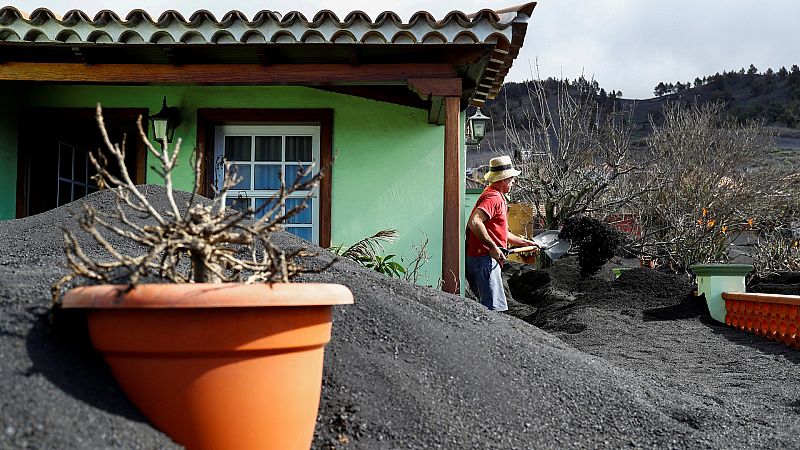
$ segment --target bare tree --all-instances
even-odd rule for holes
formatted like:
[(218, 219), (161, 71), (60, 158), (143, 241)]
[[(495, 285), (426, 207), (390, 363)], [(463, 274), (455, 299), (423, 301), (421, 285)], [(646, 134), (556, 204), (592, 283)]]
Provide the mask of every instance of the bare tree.
[(786, 222), (791, 210), (787, 202), (791, 202), (790, 186), (784, 182), (787, 168), (770, 164), (768, 158), (772, 135), (756, 124), (739, 124), (724, 117), (722, 104), (672, 104), (665, 107), (663, 124), (652, 123), (653, 131), (647, 142), (651, 153), (662, 155), (661, 161), (648, 172), (639, 174), (630, 181), (633, 186), (645, 184), (649, 187), (631, 203), (631, 211), (637, 211), (641, 231), (634, 252), (653, 256), (677, 270), (684, 270), (693, 263), (726, 261), (732, 240), (741, 233), (760, 227), (772, 228)]
[(648, 149), (636, 150), (633, 144), (633, 126), (630, 108), (619, 109), (615, 101), (609, 109), (598, 103), (597, 84), (581, 78), (572, 85), (565, 80), (557, 83), (555, 89), (549, 89), (541, 79), (526, 83), (530, 107), (523, 107), (523, 123), (515, 123), (512, 114), (506, 113), (504, 126), (507, 140), (519, 155), (518, 162), (522, 171), (512, 195), (514, 200), (534, 205), (535, 219), (549, 229), (558, 228), (567, 218), (586, 213), (602, 217), (612, 214), (641, 193), (614, 189), (629, 173), (646, 171), (656, 160), (655, 155), (646, 153)]
[[(65, 252), (70, 273), (54, 283), (52, 290), (54, 303), (58, 300), (63, 285), (78, 277), (109, 283), (122, 278), (132, 287), (144, 276), (153, 275), (174, 282), (212, 282), (235, 281), (248, 283), (286, 281), (305, 270), (293, 261), (296, 257), (310, 255), (303, 249), (286, 253), (271, 242), (270, 234), (280, 229), (282, 223), (306, 207), (305, 202), (291, 209), (283, 210), (285, 199), (295, 191), (311, 189), (319, 183), (321, 172), (311, 177), (312, 166), (299, 173), (295, 185), (286, 187), (282, 177), (280, 189), (260, 210), (237, 211), (226, 208), (229, 191), (240, 181), (230, 163), (224, 162), (225, 175), (212, 202), (195, 202), (200, 194), (201, 167), (199, 158), (195, 158), (195, 181), (190, 201), (181, 209), (175, 197), (172, 175), (180, 154), (181, 140), (171, 150), (165, 141), (158, 150), (148, 140), (139, 116), (137, 123), (140, 137), (151, 155), (159, 162), (158, 172), (163, 176), (168, 208), (165, 212), (157, 210), (133, 182), (125, 166), (125, 140), (120, 144), (112, 144), (106, 131), (99, 103), (95, 114), (105, 147), (118, 168), (118, 175), (111, 173), (102, 152), (89, 156), (97, 173), (98, 185), (113, 188), (115, 204), (114, 213), (104, 213), (84, 202), (80, 226), (111, 258), (106, 261), (100, 261), (87, 254), (70, 231), (64, 228)], [(145, 251), (133, 255), (124, 252), (130, 246), (115, 246), (111, 237), (132, 241)], [(263, 213), (262, 219), (250, 220), (256, 212)]]

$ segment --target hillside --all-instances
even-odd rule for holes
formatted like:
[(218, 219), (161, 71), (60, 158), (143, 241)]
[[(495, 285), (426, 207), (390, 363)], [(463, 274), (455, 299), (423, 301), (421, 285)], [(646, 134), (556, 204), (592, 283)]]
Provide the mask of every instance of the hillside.
[[(737, 71), (696, 78), (694, 82), (660, 83), (654, 88), (654, 94), (660, 94), (650, 99), (636, 100), (622, 98), (622, 92), (600, 87), (596, 81), (582, 78), (572, 81), (549, 78), (543, 81), (551, 108), (555, 108), (555, 91), (565, 82), (571, 94), (577, 95), (580, 85), (594, 92), (601, 111), (609, 111), (613, 108), (631, 108), (638, 136), (644, 137), (649, 133), (651, 118), (658, 122), (665, 104), (669, 102), (723, 102), (727, 115), (739, 121), (753, 120), (761, 123), (775, 134), (774, 151), (776, 158), (793, 161), (800, 164), (800, 68), (796, 64), (789, 70), (782, 68), (777, 71), (768, 68), (764, 73), (757, 73), (754, 67)], [(505, 139), (505, 128), (512, 124), (518, 129), (529, 128), (528, 112), (534, 109), (528, 92), (532, 81), (506, 83), (495, 100), (487, 102), (482, 111), (492, 119), (487, 137), (479, 152), (472, 150), (468, 156), (468, 167), (484, 164), (491, 153), (512, 151)], [(468, 109), (467, 116), (474, 112)]]

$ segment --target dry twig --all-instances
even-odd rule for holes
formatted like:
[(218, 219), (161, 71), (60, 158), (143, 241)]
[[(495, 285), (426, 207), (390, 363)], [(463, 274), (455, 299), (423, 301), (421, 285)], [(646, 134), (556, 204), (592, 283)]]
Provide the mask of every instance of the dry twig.
[[(169, 209), (159, 212), (133, 182), (125, 166), (125, 141), (115, 145), (109, 140), (99, 103), (95, 113), (105, 148), (119, 171), (112, 174), (102, 151), (89, 157), (97, 173), (97, 186), (106, 186), (113, 190), (115, 197), (115, 210), (111, 214), (99, 211), (85, 203), (79, 226), (112, 258), (108, 261), (98, 261), (86, 253), (69, 230), (64, 229), (65, 252), (70, 273), (55, 282), (52, 287), (53, 302), (57, 303), (64, 285), (78, 277), (109, 284), (123, 280), (132, 287), (144, 277), (151, 275), (177, 283), (192, 282), (286, 282), (297, 274), (310, 271), (293, 262), (297, 257), (312, 256), (303, 249), (286, 254), (271, 242), (270, 235), (281, 228), (283, 223), (306, 207), (305, 203), (284, 212), (281, 207), (290, 195), (299, 191), (311, 191), (319, 182), (322, 171), (312, 176), (313, 165), (299, 173), (295, 184), (287, 188), (282, 177), (280, 189), (266, 204), (275, 205), (258, 220), (251, 220), (252, 215), (261, 211), (250, 208), (245, 212), (226, 209), (226, 197), (239, 180), (231, 163), (224, 162), (224, 177), (210, 205), (193, 202), (200, 194), (200, 158), (195, 158), (195, 179), (191, 200), (182, 211), (174, 196), (173, 172), (178, 163), (181, 145), (180, 138), (171, 150), (166, 143), (158, 150), (149, 142), (139, 117), (137, 124), (140, 136), (150, 154), (157, 158), (159, 165), (156, 169), (163, 177)], [(130, 240), (146, 250), (142, 255), (130, 255), (114, 245), (112, 237)], [(130, 216), (131, 211), (142, 217), (135, 222)]]

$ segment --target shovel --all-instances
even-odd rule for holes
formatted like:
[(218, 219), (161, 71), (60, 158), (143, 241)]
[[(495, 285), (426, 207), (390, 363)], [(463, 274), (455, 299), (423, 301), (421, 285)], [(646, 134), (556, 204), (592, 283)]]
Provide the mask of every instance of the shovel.
[(544, 251), (549, 258), (554, 261), (558, 259), (568, 252), (571, 246), (570, 242), (564, 240), (560, 240), (558, 236), (560, 230), (547, 230), (532, 238), (532, 241), (538, 245), (541, 251)]
[(561, 257), (570, 249), (571, 245), (568, 241), (558, 239), (559, 230), (547, 230), (536, 236), (531, 240), (538, 245), (532, 246), (518, 247), (510, 249), (501, 248), (502, 252), (507, 255), (512, 254), (533, 251), (544, 251), (549, 258), (554, 261)]

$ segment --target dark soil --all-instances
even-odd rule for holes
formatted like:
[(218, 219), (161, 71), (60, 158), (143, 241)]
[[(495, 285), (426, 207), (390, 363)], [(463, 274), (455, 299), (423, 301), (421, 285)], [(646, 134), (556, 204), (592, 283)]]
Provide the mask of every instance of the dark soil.
[[(393, 449), (408, 448), (484, 449), (657, 447), (664, 448), (796, 448), (800, 431), (800, 393), (797, 374), (800, 351), (713, 323), (690, 296), (690, 280), (649, 270), (628, 271), (617, 281), (601, 278), (582, 280), (570, 259), (562, 259), (545, 274), (528, 275), (527, 282), (537, 294), (526, 298), (509, 278), (509, 288), (528, 303), (512, 302), (521, 318), (490, 312), (473, 301), (385, 277), (344, 259), (322, 273), (302, 276), (302, 281), (338, 282), (351, 287), (357, 303), (335, 309), (332, 342), (327, 346), (321, 406), (313, 448)], [(55, 328), (48, 322), (50, 283), (64, 273), (59, 226), (76, 228), (69, 216), (74, 204), (33, 217), (0, 223), (0, 232), (5, 239), (0, 257), (0, 388), (2, 402), (0, 448), (172, 448), (171, 440), (149, 425), (125, 398), (101, 360), (90, 349), (80, 317), (64, 320)], [(102, 191), (85, 199), (100, 208), (111, 208), (110, 196)], [(322, 267), (334, 257), (324, 250), (314, 248), (320, 255), (305, 262), (312, 267)], [(301, 244), (294, 237), (281, 233), (275, 240), (289, 249)], [(161, 188), (148, 187), (157, 204)]]

